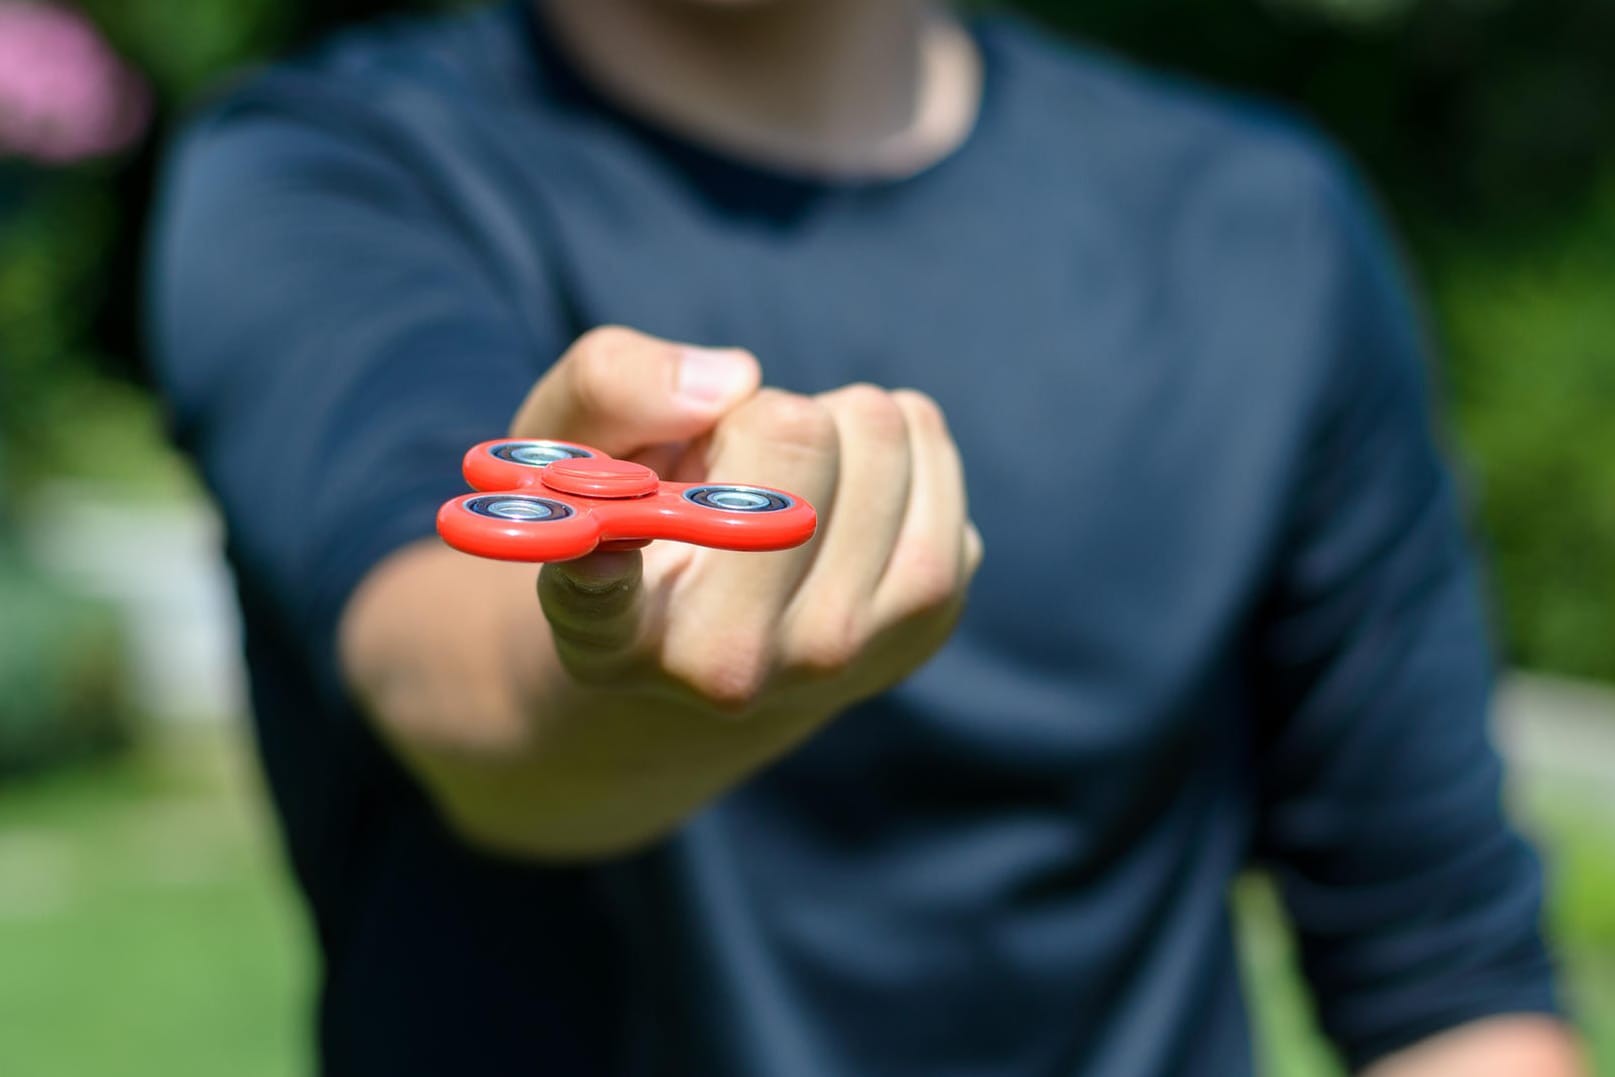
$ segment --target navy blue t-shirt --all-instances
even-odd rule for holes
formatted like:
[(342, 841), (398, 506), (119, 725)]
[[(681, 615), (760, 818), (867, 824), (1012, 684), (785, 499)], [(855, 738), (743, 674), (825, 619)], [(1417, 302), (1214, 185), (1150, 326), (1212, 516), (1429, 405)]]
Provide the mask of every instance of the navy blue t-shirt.
[[(941, 163), (903, 181), (823, 182), (757, 167), (664, 134), (604, 102), (569, 70), (519, 3), (372, 28), (245, 81), (193, 126), (168, 175), (154, 260), (155, 351), (178, 431), (223, 506), (246, 624), (259, 742), (290, 850), (322, 944), (321, 1057), (330, 1074), (1054, 1075), (1246, 1074), (1253, 1064), (1228, 909), (1230, 881), (1251, 862), (1270, 864), (1294, 922), (1323, 1025), (1356, 1065), (1465, 1019), (1553, 1008), (1537, 862), (1501, 816), (1499, 763), (1484, 734), (1492, 659), (1453, 490), (1430, 433), (1422, 340), (1397, 265), (1363, 196), (1329, 151), (1293, 124), (994, 20), (975, 26), (986, 64), (983, 112), (968, 142)], [(856, 708), (646, 852), (596, 866), (531, 866), (463, 847), (345, 696), (333, 656), (333, 627), (354, 585), (391, 550), (432, 534), (435, 507), (460, 491), (462, 450), (503, 431), (530, 385), (580, 332), (609, 322), (685, 341), (753, 349), (769, 383), (806, 394), (858, 381), (924, 389), (949, 415), (987, 552), (961, 626), (936, 658), (893, 691)]]

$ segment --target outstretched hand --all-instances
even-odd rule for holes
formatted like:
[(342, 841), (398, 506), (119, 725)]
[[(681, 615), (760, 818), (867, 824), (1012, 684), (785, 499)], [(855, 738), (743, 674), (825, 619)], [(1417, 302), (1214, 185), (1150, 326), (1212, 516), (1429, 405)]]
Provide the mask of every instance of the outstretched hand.
[[(900, 680), (933, 653), (951, 632), (982, 551), (979, 537), (969, 520), (960, 460), (938, 406), (919, 392), (855, 385), (811, 398), (768, 389), (747, 395), (707, 430), (678, 393), (677, 362), (688, 361), (670, 345), (626, 330), (603, 330), (584, 338), (533, 390), (510, 429), (511, 436), (584, 441), (614, 455), (636, 456), (682, 482), (728, 477), (794, 490), (819, 508), (819, 534), (802, 548), (765, 554), (733, 553), (662, 542), (641, 551), (595, 553), (575, 561), (546, 565), (539, 576), (540, 599), (564, 667), (582, 684), (731, 718), (778, 715), (792, 728), (812, 725)], [(756, 369), (746, 353), (726, 353), (723, 360)]]
[(512, 437), (578, 441), (685, 482), (732, 478), (793, 491), (818, 507), (818, 531), (811, 542), (788, 551), (738, 553), (663, 541), (637, 551), (603, 551), (541, 568), (536, 605), (522, 584), (531, 568), (469, 557), (434, 542), (399, 551), (372, 571), (345, 610), (342, 643), (345, 672), (382, 733), (430, 789), (447, 820), (471, 842), (505, 852), (545, 859), (601, 858), (639, 847), (666, 832), (850, 706), (902, 680), (940, 647), (957, 621), (983, 549), (968, 514), (959, 456), (937, 405), (918, 392), (855, 385), (811, 398), (759, 387), (759, 364), (745, 351), (692, 349), (623, 329), (603, 329), (583, 336), (533, 389), (512, 423)]

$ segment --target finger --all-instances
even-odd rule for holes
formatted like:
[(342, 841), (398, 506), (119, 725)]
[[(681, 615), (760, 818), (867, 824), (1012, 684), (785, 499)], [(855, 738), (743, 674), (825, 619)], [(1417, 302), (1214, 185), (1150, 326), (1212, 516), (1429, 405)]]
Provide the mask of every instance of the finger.
[(963, 557), (963, 575), (966, 581), (973, 577), (979, 568), (985, 555), (984, 539), (978, 527), (971, 521), (967, 521)]
[(538, 577), (538, 596), (559, 656), (572, 675), (587, 682), (607, 681), (618, 675), (637, 653), (643, 619), (642, 555), (637, 551), (598, 551), (572, 561), (545, 564)]
[[(747, 654), (756, 664), (760, 641), (771, 642), (781, 612), (814, 559), (818, 538), (794, 549), (765, 553), (741, 553), (705, 549), (679, 581), (679, 593), (666, 630), (665, 659), (670, 668), (707, 668), (713, 648), (730, 648), (736, 655)], [(806, 397), (766, 389), (734, 411), (716, 432), (707, 471), (712, 481), (762, 485), (785, 490), (811, 502), (822, 515), (832, 512), (838, 473), (838, 444), (834, 420), (822, 403)]]
[(884, 575), (876, 589), (873, 603), (876, 619), (885, 624), (948, 607), (958, 599), (973, 567), (969, 517), (962, 464), (940, 408), (927, 395), (907, 389), (894, 391), (892, 396), (905, 415), (912, 453), (910, 495), (907, 510)]
[(792, 616), (809, 636), (856, 634), (853, 622), (864, 612), (884, 575), (891, 552), (906, 518), (912, 476), (910, 439), (905, 414), (891, 394), (873, 385), (857, 384), (820, 396), (835, 422), (840, 460), (833, 516), (820, 515), (822, 536), (819, 549), (793, 603)]
[(758, 361), (745, 350), (699, 348), (671, 342), (619, 327), (604, 327), (585, 333), (537, 383), (519, 409), (509, 432), (512, 437), (556, 439), (581, 442), (615, 456), (627, 456), (650, 445), (691, 440), (709, 431), (723, 415), (755, 392), (761, 377)]

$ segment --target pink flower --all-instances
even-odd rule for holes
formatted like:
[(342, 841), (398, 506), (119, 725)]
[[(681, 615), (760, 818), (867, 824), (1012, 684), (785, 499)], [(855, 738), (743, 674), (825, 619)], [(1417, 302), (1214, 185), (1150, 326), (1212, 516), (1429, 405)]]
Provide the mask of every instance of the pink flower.
[(151, 94), (144, 81), (117, 58), (86, 18), (72, 10), (31, 0), (0, 0), (0, 157), (15, 155), (50, 163), (66, 163), (117, 152), (135, 142), (147, 128), (152, 110)]

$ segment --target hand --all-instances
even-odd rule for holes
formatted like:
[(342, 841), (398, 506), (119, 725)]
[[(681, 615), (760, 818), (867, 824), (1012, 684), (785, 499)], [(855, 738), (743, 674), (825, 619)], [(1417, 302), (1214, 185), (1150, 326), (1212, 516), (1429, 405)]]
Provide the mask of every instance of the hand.
[[(527, 793), (530, 829), (517, 835), (517, 847), (548, 857), (608, 855), (643, 845), (784, 752), (850, 705), (895, 684), (934, 653), (956, 624), (983, 546), (968, 516), (960, 459), (938, 406), (918, 392), (856, 385), (811, 398), (766, 389), (735, 407), (711, 434), (662, 462), (669, 476), (683, 481), (740, 481), (790, 489), (818, 507), (819, 529), (812, 542), (787, 552), (737, 553), (662, 542), (641, 551), (601, 552), (541, 569), (538, 590), (562, 676), (533, 687), (534, 711), (545, 716), (538, 739), (548, 764), (541, 788)], [(562, 375), (534, 390), (510, 434), (585, 441), (615, 455), (627, 454), (645, 439), (601, 414), (611, 406), (604, 393), (590, 397), (590, 414), (578, 414)]]
[(678, 481), (727, 480), (783, 487), (810, 499), (820, 512), (814, 541), (790, 552), (734, 553), (659, 542), (640, 552), (601, 552), (541, 570), (535, 604), (529, 566), (483, 561), (432, 542), (399, 551), (373, 570), (348, 604), (342, 632), (343, 668), (380, 732), (432, 793), (447, 821), (474, 845), (548, 860), (606, 857), (639, 847), (673, 827), (843, 710), (903, 678), (939, 648), (956, 621), (982, 546), (968, 519), (959, 458), (937, 406), (920, 394), (859, 385), (811, 398), (757, 388), (758, 365), (746, 352), (693, 350), (618, 328), (585, 335), (534, 388), (513, 422), (511, 435), (583, 441), (616, 456), (639, 459)]
[[(750, 481), (790, 489), (817, 505), (821, 525), (813, 542), (793, 550), (766, 554), (721, 552), (666, 542), (640, 552), (602, 553), (544, 568), (538, 588), (558, 653), (567, 670), (582, 684), (722, 719), (746, 718), (791, 739), (856, 702), (896, 683), (929, 657), (945, 640), (961, 611), (966, 587), (981, 557), (981, 539), (969, 521), (959, 457), (937, 405), (918, 392), (855, 385), (811, 399), (767, 389), (740, 405), (720, 423), (713, 438), (673, 464), (675, 477), (688, 481)], [(572, 426), (564, 404), (548, 404), (541, 384), (511, 432), (515, 436), (587, 440), (616, 455), (631, 439), (613, 445), (611, 428)]]

